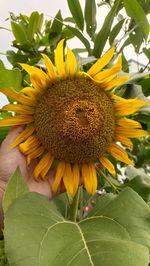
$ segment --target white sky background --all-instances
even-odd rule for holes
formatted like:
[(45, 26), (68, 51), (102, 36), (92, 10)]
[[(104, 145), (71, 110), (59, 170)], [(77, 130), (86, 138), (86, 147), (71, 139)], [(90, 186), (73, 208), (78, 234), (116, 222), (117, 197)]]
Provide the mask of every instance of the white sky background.
[[(49, 20), (53, 18), (55, 16), (59, 9), (61, 9), (62, 14), (63, 18), (70, 16), (70, 12), (68, 7), (67, 4), (67, 0), (12, 0), (0, 0), (0, 27), (5, 27), (10, 29), (10, 22), (5, 20), (10, 17), (9, 16), (9, 12), (13, 12), (15, 15), (19, 15), (21, 13), (26, 15), (30, 15), (32, 11), (39, 11), (40, 13), (44, 13), (44, 18)], [(6, 58), (5, 54), (7, 50), (12, 49), (11, 44), (13, 37), (12, 33), (8, 31), (0, 29), (0, 59), (2, 59), (6, 67), (11, 68), (6, 59)], [(103, 22), (107, 13), (107, 8), (105, 7), (98, 8), (99, 11), (97, 15), (97, 24), (102, 25)], [(126, 56), (128, 60), (132, 58), (133, 59), (137, 60), (133, 47), (126, 49)], [(79, 40), (75, 39), (77, 40), (69, 41), (69, 45), (71, 49), (77, 46), (83, 47)], [(0, 96), (0, 107), (5, 104), (6, 100), (6, 98), (1, 95)], [(139, 58), (140, 59), (138, 60), (144, 64), (148, 63), (146, 57), (143, 56)], [(81, 5), (84, 6), (85, 0), (80, 0)], [(99, 2), (101, 1), (96, 1)]]

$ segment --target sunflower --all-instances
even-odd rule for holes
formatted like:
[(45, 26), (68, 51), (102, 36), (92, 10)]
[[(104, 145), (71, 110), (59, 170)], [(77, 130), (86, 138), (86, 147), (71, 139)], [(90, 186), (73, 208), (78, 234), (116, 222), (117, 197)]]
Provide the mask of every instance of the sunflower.
[(19, 135), (11, 146), (13, 148), (18, 146), (20, 150), (27, 158), (28, 164), (37, 157), (39, 161), (35, 167), (33, 175), (36, 180), (40, 178), (44, 180), (48, 179), (48, 173), (51, 168), (55, 167), (56, 173), (52, 188), (53, 192), (56, 192), (62, 180), (68, 193), (73, 197), (76, 193), (80, 179), (82, 174), (84, 186), (88, 193), (95, 194), (97, 187), (97, 179), (95, 162), (99, 162), (100, 166), (107, 169), (112, 176), (115, 176), (115, 168), (108, 156), (127, 164), (133, 164), (123, 146), (124, 145), (132, 149), (133, 144), (130, 138), (139, 138), (147, 135), (147, 132), (143, 130), (140, 123), (129, 118), (128, 116), (134, 113), (139, 109), (148, 103), (140, 99), (125, 99), (113, 94), (112, 89), (123, 84), (128, 80), (128, 76), (118, 76), (122, 66), (121, 56), (119, 56), (117, 62), (109, 69), (105, 68), (114, 56), (114, 47), (107, 51), (86, 73), (81, 70), (72, 51), (68, 47), (65, 57), (64, 50), (64, 40), (61, 40), (56, 47), (55, 56), (55, 67), (47, 55), (42, 54), (46, 68), (46, 72), (41, 69), (25, 64), (21, 64), (22, 68), (30, 75), (31, 86), (23, 88), (18, 92), (8, 88), (1, 88), (0, 91), (17, 102), (12, 104), (5, 105), (1, 110), (15, 112), (14, 116), (6, 118), (0, 120), (0, 126), (6, 126), (25, 125), (23, 132)]

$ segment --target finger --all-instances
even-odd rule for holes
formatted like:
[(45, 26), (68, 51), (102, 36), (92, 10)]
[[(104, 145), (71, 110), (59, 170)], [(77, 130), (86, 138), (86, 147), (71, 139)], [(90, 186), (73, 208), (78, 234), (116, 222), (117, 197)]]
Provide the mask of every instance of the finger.
[(18, 166), (19, 166), (21, 171), (24, 176), (27, 176), (26, 162), (25, 158), (19, 150), (18, 148), (11, 149), (10, 145), (16, 138), (19, 134), (20, 133), (22, 132), (23, 128), (22, 126), (16, 126), (18, 127), (14, 127), (9, 133), (3, 142), (0, 148), (0, 174), (1, 178), (5, 181), (9, 181), (8, 180), (10, 177), (15, 171), (17, 167)]

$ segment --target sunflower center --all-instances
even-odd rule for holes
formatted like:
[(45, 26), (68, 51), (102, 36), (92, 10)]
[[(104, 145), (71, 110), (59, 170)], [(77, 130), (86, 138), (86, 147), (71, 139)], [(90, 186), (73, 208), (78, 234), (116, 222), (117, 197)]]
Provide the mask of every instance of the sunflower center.
[(73, 163), (78, 162), (76, 163), (88, 162), (96, 159), (104, 153), (112, 140), (114, 129), (114, 119), (112, 102), (105, 92), (100, 90), (99, 86), (88, 80), (67, 80), (58, 82), (51, 86), (41, 98), (38, 106), (35, 112), (35, 127), (38, 135), (44, 147), (54, 155), (55, 159), (67, 161)]

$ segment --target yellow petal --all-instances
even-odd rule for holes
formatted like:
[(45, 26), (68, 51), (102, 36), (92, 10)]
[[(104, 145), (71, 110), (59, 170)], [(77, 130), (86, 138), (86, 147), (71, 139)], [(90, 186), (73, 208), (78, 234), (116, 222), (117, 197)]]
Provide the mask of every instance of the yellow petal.
[(54, 66), (52, 62), (48, 56), (44, 54), (42, 54), (42, 56), (44, 59), (45, 65), (47, 69), (48, 73), (49, 76), (52, 81), (53, 81), (57, 80), (57, 76)]
[(68, 48), (67, 50), (66, 65), (66, 74), (71, 78), (69, 79), (73, 79), (73, 78), (75, 74), (77, 64), (76, 62), (76, 58), (73, 52)]
[(35, 135), (31, 135), (33, 136), (28, 137), (28, 139), (24, 142), (19, 145), (19, 148), (23, 154), (27, 155), (32, 153), (34, 151), (39, 147), (41, 143), (37, 136)]
[(94, 76), (95, 75), (109, 63), (112, 58), (114, 54), (114, 47), (107, 51), (99, 60), (98, 58), (98, 60), (88, 71), (87, 73), (91, 76)]
[(26, 87), (22, 89), (21, 88), (20, 93), (23, 93), (28, 96), (34, 100), (36, 100), (41, 96), (39, 94), (34, 88), (30, 87)]
[(121, 135), (126, 137), (133, 138), (140, 138), (146, 136), (150, 135), (149, 134), (147, 131), (140, 129), (132, 128), (128, 128), (118, 127), (117, 129), (116, 127), (116, 132)]
[(40, 69), (36, 67), (28, 65), (29, 64), (20, 64), (23, 69), (31, 76), (29, 77), (33, 77), (35, 75), (37, 78), (38, 76), (38, 79), (43, 81), (47, 84), (49, 84), (50, 81), (46, 73)]
[(65, 168), (65, 169), (63, 177), (63, 181), (67, 192), (73, 197), (74, 195), (74, 188), (73, 175), (70, 163), (66, 163)]
[(99, 160), (101, 163), (110, 173), (111, 174), (114, 176), (116, 175), (115, 167), (114, 166), (106, 157), (102, 156), (99, 158)]
[(32, 107), (19, 104), (10, 104), (6, 105), (1, 109), (7, 111), (12, 111), (17, 113), (31, 115), (29, 114), (34, 114), (35, 112), (35, 111)]
[(128, 76), (122, 76), (120, 77), (115, 79), (109, 82), (105, 83), (104, 82), (101, 86), (102, 89), (106, 90), (110, 90), (114, 88), (114, 87), (118, 87), (118, 86), (122, 85), (129, 79)]
[(41, 156), (44, 152), (45, 150), (43, 146), (41, 146), (39, 147), (34, 150), (28, 155), (27, 156), (27, 162), (28, 164), (32, 161), (31, 160)]
[(95, 77), (93, 77), (95, 80), (102, 81), (102, 79), (105, 83), (105, 79), (108, 78), (113, 75), (113, 77), (117, 75), (117, 73), (121, 70), (122, 66), (122, 59), (120, 55), (118, 59), (118, 60), (114, 66), (109, 69), (105, 70), (100, 72), (93, 76)]
[(56, 48), (55, 57), (55, 64), (59, 75), (62, 79), (66, 79), (66, 74), (64, 64), (64, 54), (63, 50), (64, 40), (65, 39), (61, 40), (58, 44)]
[(122, 127), (137, 128), (142, 128), (141, 124), (138, 122), (134, 120), (126, 118), (118, 118), (120, 119), (116, 119), (116, 124)]
[(32, 127), (27, 127), (23, 132), (19, 134), (19, 135), (11, 145), (11, 148), (13, 148), (17, 146), (22, 142), (26, 140), (27, 138), (31, 136), (35, 129)]
[(73, 180), (74, 186), (73, 197), (75, 195), (79, 186), (80, 174), (79, 168), (78, 164), (74, 164), (73, 167), (72, 171), (73, 173)]
[(92, 184), (92, 180), (91, 171), (90, 172), (88, 164), (84, 164), (86, 163), (82, 164), (82, 170), (81, 168), (84, 184), (84, 185), (86, 189), (89, 194), (92, 194), (93, 190)]
[(107, 150), (115, 159), (125, 163), (128, 164), (133, 164), (133, 162), (129, 159), (128, 155), (124, 149), (116, 144), (110, 144), (112, 145), (108, 147)]
[(49, 156), (47, 160), (47, 163), (44, 168), (41, 172), (41, 176), (44, 181), (47, 177), (46, 176), (51, 167), (54, 160), (54, 156), (52, 156), (49, 152)]
[(4, 93), (5, 95), (17, 101), (18, 102), (29, 105), (30, 106), (37, 106), (37, 102), (33, 100), (28, 97), (22, 95), (14, 90), (7, 88), (0, 88), (0, 92)]
[(126, 137), (123, 136), (118, 134), (119, 133), (115, 132), (114, 137), (117, 141), (119, 141), (123, 144), (130, 148), (131, 149), (133, 149), (133, 144), (131, 140)]
[(91, 177), (91, 193), (93, 196), (96, 192), (97, 188), (97, 179), (96, 170), (93, 162), (91, 162), (88, 164), (89, 168), (89, 172), (91, 173), (89, 173)]
[(60, 161), (57, 167), (55, 179), (52, 186), (52, 190), (55, 194), (59, 186), (65, 171), (65, 163), (64, 161)]
[(45, 154), (42, 158), (37, 165), (34, 170), (33, 175), (36, 180), (40, 177), (42, 171), (45, 169), (47, 170), (47, 165), (48, 165), (50, 160), (52, 157), (50, 153), (49, 152)]
[(5, 118), (0, 120), (0, 127), (9, 126), (14, 126), (19, 125), (28, 124), (32, 122), (33, 122), (34, 118), (33, 116), (25, 115), (19, 115), (17, 116)]
[(148, 104), (149, 104), (149, 103), (143, 100), (142, 100), (135, 98), (136, 99), (127, 100), (127, 99), (124, 101), (120, 101), (116, 103), (114, 103), (114, 110), (115, 115), (122, 116), (129, 115), (137, 111), (142, 107)]

